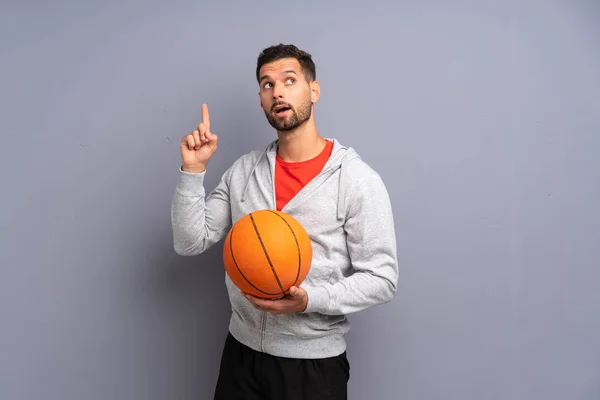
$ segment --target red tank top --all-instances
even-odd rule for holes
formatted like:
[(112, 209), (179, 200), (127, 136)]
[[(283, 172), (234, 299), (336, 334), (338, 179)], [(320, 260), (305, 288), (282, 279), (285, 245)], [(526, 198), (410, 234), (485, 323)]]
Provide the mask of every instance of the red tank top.
[(276, 208), (280, 211), (297, 193), (321, 171), (332, 153), (333, 146), (333, 142), (328, 140), (325, 147), (320, 154), (313, 158), (305, 161), (297, 162), (288, 162), (284, 161), (277, 155), (276, 159), (275, 176)]

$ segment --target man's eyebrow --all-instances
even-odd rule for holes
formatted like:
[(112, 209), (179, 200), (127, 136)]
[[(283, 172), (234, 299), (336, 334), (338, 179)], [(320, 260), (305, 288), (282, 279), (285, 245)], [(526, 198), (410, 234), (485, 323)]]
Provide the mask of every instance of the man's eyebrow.
[[(270, 75), (263, 75), (262, 77), (261, 75), (260, 81), (262, 81), (266, 79), (270, 79), (271, 78)], [(295, 75), (297, 75), (297, 73), (293, 70), (285, 70), (284, 73), (291, 73)]]

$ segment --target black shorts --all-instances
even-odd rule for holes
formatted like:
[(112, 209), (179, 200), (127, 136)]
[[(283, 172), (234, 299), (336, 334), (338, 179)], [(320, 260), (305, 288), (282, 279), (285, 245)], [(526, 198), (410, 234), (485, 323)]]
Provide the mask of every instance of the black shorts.
[(349, 379), (350, 367), (345, 353), (335, 357), (320, 359), (298, 359), (278, 357), (256, 351), (240, 343), (229, 332), (224, 346), (214, 400), (347, 400), (347, 384)]

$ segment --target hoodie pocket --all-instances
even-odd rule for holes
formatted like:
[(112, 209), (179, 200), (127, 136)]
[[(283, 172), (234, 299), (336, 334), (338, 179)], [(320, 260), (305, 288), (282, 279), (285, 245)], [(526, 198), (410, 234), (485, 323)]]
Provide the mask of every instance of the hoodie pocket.
[(269, 322), (266, 329), (269, 333), (274, 333), (292, 336), (307, 339), (322, 337), (330, 335), (334, 332), (338, 333), (342, 333), (346, 332), (346, 318), (343, 316), (324, 315), (311, 313), (313, 314), (285, 314), (276, 316), (269, 318)]

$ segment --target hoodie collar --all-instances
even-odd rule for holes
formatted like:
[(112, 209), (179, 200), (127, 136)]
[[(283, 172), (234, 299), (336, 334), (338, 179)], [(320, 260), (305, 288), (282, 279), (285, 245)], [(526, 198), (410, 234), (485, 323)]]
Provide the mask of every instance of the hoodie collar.
[[(340, 173), (337, 203), (337, 216), (338, 220), (343, 220), (346, 212), (346, 206), (345, 202), (348, 176), (346, 169), (348, 162), (360, 157), (353, 148), (342, 145), (338, 140), (331, 138), (326, 138), (334, 143), (331, 156), (326, 163), (323, 169), (318, 175), (331, 174), (340, 169)], [(246, 182), (241, 201), (245, 202), (249, 184), (257, 168), (261, 162), (268, 162), (266, 155), (274, 157), (277, 150), (278, 138), (267, 145), (254, 164), (250, 174)]]

